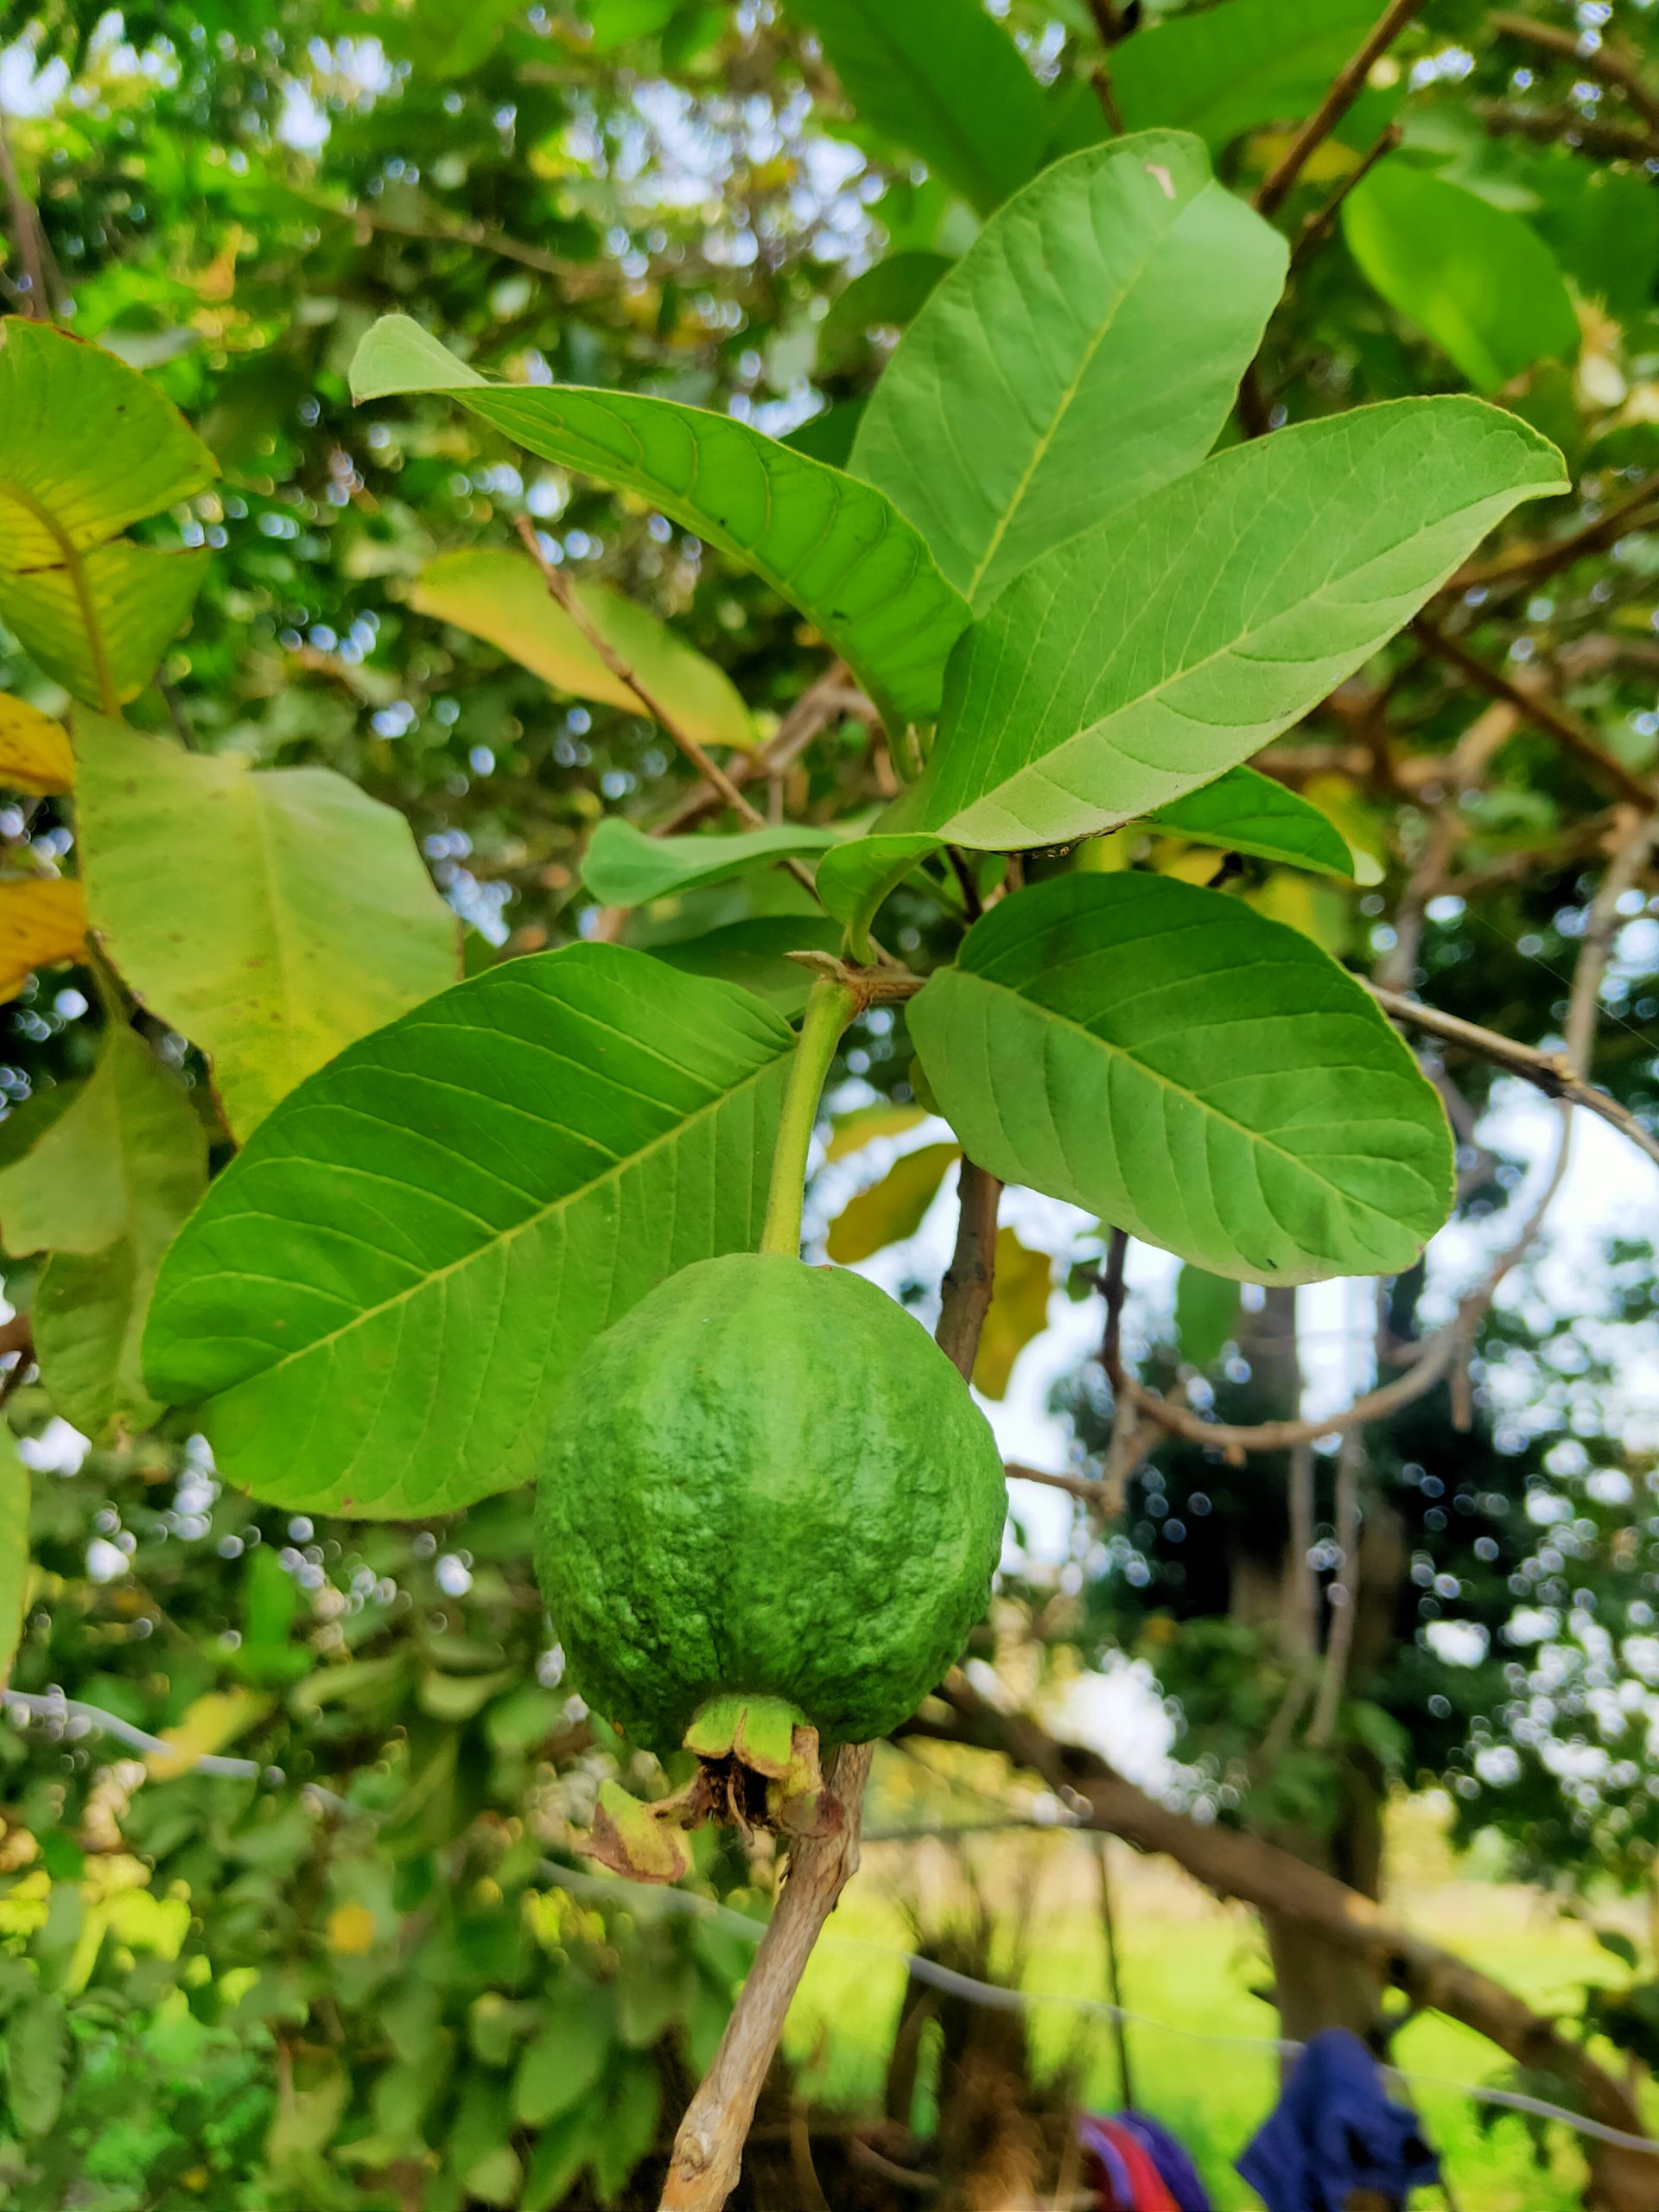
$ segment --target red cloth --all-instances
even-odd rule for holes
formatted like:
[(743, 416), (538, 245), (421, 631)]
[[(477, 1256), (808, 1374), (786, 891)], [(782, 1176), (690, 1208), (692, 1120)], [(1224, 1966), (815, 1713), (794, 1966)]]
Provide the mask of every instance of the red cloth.
[(1101, 2212), (1179, 2212), (1148, 2152), (1132, 2132), (1112, 2120), (1094, 2120), (1089, 2132), (1103, 2137), (1116, 2158), (1116, 2164), (1128, 2178), (1129, 2193), (1126, 2202), (1114, 2182), (1111, 2164), (1105, 2158), (1101, 2159)]

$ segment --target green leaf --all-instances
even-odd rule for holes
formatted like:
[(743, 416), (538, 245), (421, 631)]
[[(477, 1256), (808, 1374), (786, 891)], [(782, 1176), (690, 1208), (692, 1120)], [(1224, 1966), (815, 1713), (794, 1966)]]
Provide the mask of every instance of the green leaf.
[(162, 1253), (207, 1186), (207, 1146), (204, 1127), (183, 1086), (133, 1030), (118, 1024), (106, 1030), (95, 1071), (55, 1118), (36, 1122), (41, 1133), (27, 1151), (0, 1170), (0, 1231), (10, 1253), (51, 1252), (36, 1288), (32, 1316), (36, 1352), (49, 1396), (60, 1414), (96, 1440), (105, 1440), (119, 1424), (144, 1427), (158, 1410), (143, 1383), (139, 1347), (150, 1291)]
[(393, 315), (375, 323), (363, 340), (352, 367), (352, 390), (357, 401), (409, 391), (448, 391), (472, 412), (529, 451), (646, 497), (702, 538), (753, 569), (819, 628), (851, 665), (885, 714), (899, 722), (930, 721), (937, 712), (944, 662), (967, 618), (963, 603), (939, 574), (922, 539), (879, 492), (728, 416), (654, 397), (574, 387), (490, 385), (408, 317)]
[(12, 2121), (22, 2136), (37, 2141), (53, 2131), (61, 2110), (69, 2053), (68, 2031), (61, 1998), (41, 1993), (24, 2002), (11, 2014), (5, 2037), (6, 2098)]
[(1576, 359), (1580, 342), (1578, 321), (1559, 268), (1548, 247), (1521, 216), (1397, 156), (1382, 162), (1351, 193), (1341, 211), (1344, 238), (1364, 276), (1388, 303), (1427, 334), (1478, 390), (1494, 392), (1536, 360)]
[(661, 2105), (661, 2078), (656, 2064), (646, 2056), (630, 2056), (621, 2063), (609, 2085), (592, 2161), (594, 2191), (601, 2205), (609, 2206), (618, 2200), (635, 2168), (650, 2149), (655, 2136)]
[(90, 915), (109, 955), (143, 1003), (207, 1054), (232, 1133), (242, 1140), (293, 1086), (348, 1044), (448, 985), (458, 973), (457, 924), (432, 885), (404, 818), (331, 770), (308, 767), (257, 772), (241, 753), (201, 754), (84, 712), (76, 717), (80, 854)]
[(207, 1139), (184, 1087), (133, 1030), (118, 1024), (106, 1028), (95, 1071), (84, 1084), (62, 1087), (70, 1096), (60, 1111), (41, 1113), (34, 1103), (16, 1118), (20, 1136), (35, 1133), (27, 1148), (0, 1169), (0, 1241), (13, 1257), (51, 1250), (92, 1254), (128, 1235), (157, 1253), (195, 1203), (206, 1182)]
[(1183, 1266), (1178, 1276), (1174, 1314), (1177, 1341), (1181, 1358), (1200, 1371), (1211, 1366), (1236, 1332), (1240, 1306), (1239, 1287), (1235, 1280), (1216, 1275), (1190, 1263)]
[(1020, 1351), (1046, 1328), (1053, 1266), (1049, 1254), (1027, 1248), (1010, 1227), (999, 1230), (995, 1244), (993, 1296), (981, 1334), (972, 1378), (975, 1389), (986, 1397), (1000, 1401), (1007, 1391), (1014, 1363)]
[(1216, 440), (1282, 285), (1287, 252), (1281, 237), (1213, 179), (1203, 144), (1187, 135), (1148, 132), (1054, 163), (989, 221), (969, 252), (939, 284), (889, 362), (863, 415), (849, 466), (887, 493), (925, 537), (943, 572), (978, 612), (1034, 559), (1198, 464)]
[(830, 1259), (842, 1265), (855, 1264), (890, 1244), (904, 1241), (916, 1233), (940, 1187), (945, 1173), (959, 1156), (959, 1147), (952, 1142), (925, 1146), (898, 1159), (881, 1179), (852, 1198), (830, 1224), (826, 1244)]
[(1156, 124), (1191, 129), (1217, 150), (1244, 131), (1268, 122), (1298, 120), (1312, 112), (1340, 67), (1355, 52), (1379, 12), (1374, 0), (1222, 0), (1222, 4), (1138, 31), (1114, 48), (1111, 60), (1113, 89), (1120, 112), (1131, 131)]
[[(616, 676), (558, 602), (527, 556), (505, 548), (480, 548), (443, 555), (423, 568), (410, 598), (414, 607), (491, 642), (561, 692), (644, 713), (639, 695)], [(703, 746), (750, 748), (756, 735), (749, 712), (726, 673), (623, 594), (601, 582), (573, 584), (576, 600), (592, 625), (683, 728)]]
[(1337, 826), (1318, 807), (1266, 774), (1247, 766), (1240, 766), (1154, 810), (1147, 817), (1152, 823), (1207, 845), (1352, 880), (1355, 871), (1352, 852)]
[(1409, 1265), (1445, 1217), (1452, 1195), (1452, 1143), (1437, 1095), (1362, 987), (1302, 935), (1226, 897), (1160, 876), (1134, 873), (1055, 878), (1000, 902), (968, 934), (957, 966), (937, 972), (907, 1008), (911, 1030), (941, 1106), (970, 1156), (994, 1174), (1076, 1204), (1218, 1274), (1266, 1282), (1296, 1282), (1338, 1274), (1388, 1274)]
[(580, 944), (507, 963), (448, 991), (346, 1051), (276, 1109), (214, 1186), (168, 1257), (153, 1308), (145, 1351), (153, 1389), (169, 1402), (198, 1402), (224, 1475), (282, 1504), (394, 1517), (448, 1510), (534, 1472), (548, 1399), (584, 1344), (668, 1274), (697, 1259), (752, 1246), (763, 1213), (771, 1139), (794, 1035), (779, 1016), (745, 994), (619, 947)]
[(559, 2117), (541, 2133), (530, 2158), (519, 2203), (521, 2212), (549, 2212), (566, 2196), (593, 2154), (604, 2124), (602, 2112), (595, 2102), (579, 2105)]
[(833, 302), (818, 328), (818, 359), (822, 365), (833, 367), (848, 361), (871, 327), (904, 328), (912, 321), (938, 283), (954, 266), (951, 257), (926, 249), (910, 249), (891, 253), (852, 280)]
[(827, 912), (844, 925), (853, 957), (867, 963), (874, 957), (869, 933), (878, 910), (892, 891), (928, 858), (942, 850), (941, 840), (926, 834), (915, 836), (877, 836), (850, 840), (825, 854), (814, 880)]
[(791, 1021), (803, 1013), (812, 980), (809, 971), (786, 956), (794, 950), (839, 951), (842, 933), (836, 925), (816, 916), (760, 916), (734, 922), (691, 938), (649, 947), (652, 956), (679, 969), (731, 982), (761, 998)]
[(512, 2087), (512, 2109), (520, 2124), (535, 2130), (583, 2102), (604, 2070), (613, 2041), (607, 2008), (599, 2006), (592, 1986), (578, 1981), (569, 1992), (556, 1983), (541, 2026), (526, 2046), (518, 2065)]
[(9, 1678), (23, 1627), (30, 1564), (31, 1475), (18, 1453), (16, 1440), (9, 1426), (0, 1423), (0, 1689)]
[[(137, 695), (188, 612), (203, 574), (205, 555), (136, 546), (118, 536), (126, 526), (204, 490), (218, 474), (212, 455), (166, 397), (115, 356), (41, 323), (15, 316), (0, 321), (0, 614), (44, 671), (82, 699), (108, 706)], [(87, 606), (95, 616), (97, 642), (87, 635)]]
[(787, 824), (741, 833), (650, 837), (620, 817), (607, 817), (596, 826), (585, 852), (581, 871), (583, 886), (605, 905), (630, 908), (718, 883), (791, 857), (809, 856), (824, 851), (842, 839), (842, 830)]
[(859, 119), (918, 156), (985, 215), (1027, 181), (1039, 164), (1049, 130), (1044, 92), (1007, 34), (972, 0), (790, 0), (790, 13), (816, 33)]
[(885, 832), (931, 830), (955, 842), (989, 849), (1063, 843), (1153, 811), (1239, 763), (1324, 698), (1409, 618), (1499, 519), (1523, 499), (1564, 488), (1560, 455), (1516, 417), (1470, 398), (1403, 399), (1296, 426), (1227, 452), (1046, 556), (1007, 588), (953, 655), (939, 733), (925, 774), (880, 819)]

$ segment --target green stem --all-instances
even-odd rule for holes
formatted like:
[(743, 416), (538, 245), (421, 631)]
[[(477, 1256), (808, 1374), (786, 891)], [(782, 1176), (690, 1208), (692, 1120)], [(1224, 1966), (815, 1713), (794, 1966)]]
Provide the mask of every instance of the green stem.
[(858, 1007), (858, 994), (849, 984), (822, 976), (811, 986), (801, 1034), (789, 1076), (776, 1142), (766, 1217), (759, 1249), (798, 1257), (804, 1184), (811, 1137), (821, 1096), (839, 1040)]

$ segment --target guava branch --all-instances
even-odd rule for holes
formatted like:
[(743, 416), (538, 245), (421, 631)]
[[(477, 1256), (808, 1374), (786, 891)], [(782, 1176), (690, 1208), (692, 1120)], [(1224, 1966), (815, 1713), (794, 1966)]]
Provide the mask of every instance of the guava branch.
[(1366, 988), (1391, 1020), (1462, 1048), (1506, 1072), (1531, 1083), (1548, 1096), (1568, 1101), (1599, 1116), (1659, 1164), (1659, 1141), (1629, 1108), (1576, 1072), (1566, 1053), (1528, 1046), (1428, 1005), (1409, 995), (1369, 983)]
[(858, 1862), (859, 1820), (874, 1745), (842, 1746), (830, 1762), (826, 1782), (843, 1816), (835, 1834), (799, 1840), (791, 1846), (786, 1881), (713, 2062), (679, 2125), (660, 2203), (660, 2212), (719, 2212), (736, 2183), (755, 2106), (781, 2036), (787, 2012), (817, 1936)]
[[(538, 568), (548, 591), (613, 675), (632, 692), (647, 715), (659, 725), (690, 765), (732, 810), (753, 830), (767, 827), (766, 818), (701, 744), (655, 696), (625, 658), (616, 652), (583, 607), (568, 576), (544, 555), (531, 518), (521, 515), (517, 521), (518, 533)], [(809, 891), (814, 890), (812, 875), (798, 859), (785, 863)]]
[(1638, 806), (1651, 808), (1653, 794), (1639, 777), (1603, 748), (1576, 718), (1540, 690), (1518, 684), (1471, 652), (1461, 639), (1441, 630), (1426, 616), (1419, 614), (1412, 625), (1413, 633), (1434, 657), (1453, 668), (1491, 697), (1506, 702), (1552, 739), (1589, 774), (1616, 791), (1621, 799)]
[(1264, 217), (1274, 214), (1292, 192), (1310, 157), (1332, 133), (1363, 88), (1370, 70), (1400, 32), (1421, 10), (1424, 0), (1393, 0), (1334, 79), (1319, 106), (1300, 130), (1282, 158), (1262, 181), (1255, 196), (1255, 207)]
[(1080, 1814), (1083, 1824), (1120, 1837), (1139, 1851), (1169, 1856), (1213, 1893), (1292, 1921), (1329, 1945), (1370, 1961), (1418, 2008), (1438, 2011), (1487, 2038), (1523, 2066), (1552, 2075), (1571, 2086), (1589, 2117), (1620, 2133), (1640, 2138), (1649, 2133), (1631, 2094), (1583, 2050), (1499, 1982), (1402, 1926), (1382, 1905), (1275, 1845), (1217, 1823), (1203, 1824), (1148, 1795), (1091, 1752), (1058, 1743), (1027, 1715), (996, 1712), (963, 1683), (953, 1681), (950, 1698), (963, 1725), (912, 1730), (1001, 1750), (1014, 1764), (1035, 1773)]

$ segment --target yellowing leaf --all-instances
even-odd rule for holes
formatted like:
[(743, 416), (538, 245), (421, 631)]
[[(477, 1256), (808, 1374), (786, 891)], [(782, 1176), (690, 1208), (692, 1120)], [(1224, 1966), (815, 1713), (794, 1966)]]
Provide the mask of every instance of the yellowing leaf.
[(323, 1933), (327, 1949), (338, 1955), (360, 1956), (372, 1949), (377, 1929), (372, 1912), (359, 1902), (349, 1902), (335, 1906), (327, 1915)]
[(270, 1710), (271, 1700), (243, 1688), (226, 1692), (208, 1692), (195, 1700), (179, 1723), (160, 1732), (168, 1751), (149, 1753), (147, 1763), (150, 1775), (156, 1779), (173, 1778), (188, 1772), (202, 1758), (219, 1751), (260, 1719)]
[(899, 1158), (880, 1182), (855, 1197), (830, 1225), (827, 1247), (830, 1257), (840, 1265), (852, 1264), (916, 1233), (949, 1167), (959, 1154), (955, 1143), (929, 1145)]
[(201, 491), (217, 474), (213, 457), (166, 396), (116, 356), (47, 325), (13, 316), (0, 322), (0, 613), (39, 666), (79, 697), (111, 709), (143, 689), (163, 647), (182, 623), (204, 573), (205, 551), (172, 552), (135, 543), (119, 535), (128, 525)]
[[(547, 588), (529, 556), (504, 548), (481, 548), (444, 555), (426, 566), (411, 595), (414, 607), (487, 640), (562, 692), (641, 713), (640, 697), (614, 673)], [(575, 585), (575, 600), (600, 634), (677, 723), (702, 745), (748, 748), (757, 734), (741, 697), (724, 671), (624, 594), (602, 583)]]
[(346, 1046), (442, 991), (458, 976), (457, 923), (433, 886), (405, 819), (332, 771), (311, 766), (258, 772), (243, 754), (189, 753), (173, 741), (82, 712), (75, 719), (79, 847), (90, 914), (119, 970), (143, 1004), (207, 1053), (232, 1135), (243, 1141), (283, 1095)]
[(825, 1155), (826, 1162), (832, 1162), (851, 1154), (876, 1139), (903, 1135), (928, 1117), (923, 1106), (880, 1103), (856, 1109), (836, 1119)]
[(73, 761), (68, 737), (61, 725), (14, 695), (0, 695), (0, 786), (35, 794), (58, 794), (70, 791), (73, 782)]
[(30, 974), (39, 969), (74, 959), (84, 949), (87, 918), (79, 883), (67, 879), (42, 879), (0, 883), (0, 1001), (16, 996)]
[(997, 1233), (994, 1294), (982, 1334), (973, 1376), (974, 1386), (985, 1396), (999, 1399), (1005, 1395), (1017, 1356), (1046, 1326), (1052, 1266), (1048, 1255), (1027, 1249), (1012, 1229), (1005, 1228)]

